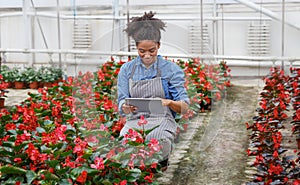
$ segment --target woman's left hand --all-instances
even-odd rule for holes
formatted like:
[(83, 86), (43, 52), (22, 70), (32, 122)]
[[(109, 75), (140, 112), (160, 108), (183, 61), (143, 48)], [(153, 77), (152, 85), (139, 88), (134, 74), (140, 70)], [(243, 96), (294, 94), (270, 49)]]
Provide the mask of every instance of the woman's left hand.
[(164, 106), (169, 106), (172, 101), (173, 100), (167, 99), (161, 99), (163, 107)]
[(188, 104), (183, 101), (176, 101), (168, 99), (161, 99), (162, 103), (163, 106), (167, 106), (174, 111), (178, 113), (182, 113), (182, 114), (186, 113), (188, 109), (189, 109)]

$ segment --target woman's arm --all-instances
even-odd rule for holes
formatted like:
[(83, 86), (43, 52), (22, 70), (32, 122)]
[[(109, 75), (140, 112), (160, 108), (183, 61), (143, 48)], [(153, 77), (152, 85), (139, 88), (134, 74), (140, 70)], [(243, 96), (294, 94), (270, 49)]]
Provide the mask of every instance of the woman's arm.
[(162, 104), (163, 106), (167, 106), (171, 109), (177, 113), (185, 114), (188, 111), (189, 107), (187, 103), (183, 101), (176, 101), (168, 99), (162, 99)]
[(186, 90), (184, 86), (185, 80), (185, 75), (183, 71), (177, 64), (171, 63), (173, 65), (168, 69), (172, 69), (169, 71), (172, 71), (172, 75), (169, 81), (169, 93), (171, 94), (172, 100), (170, 99), (164, 99), (162, 100), (162, 104), (165, 106), (167, 106), (174, 111), (174, 112), (183, 114), (187, 112), (189, 108), (189, 98), (187, 94)]
[(128, 86), (129, 82), (128, 73), (128, 63), (124, 63), (126, 64), (123, 64), (118, 75), (117, 91), (118, 93), (118, 108), (121, 115), (126, 116), (123, 114), (128, 114), (128, 107), (125, 106), (125, 113), (124, 110), (123, 106), (125, 103), (125, 98), (128, 98), (129, 96), (129, 90)]

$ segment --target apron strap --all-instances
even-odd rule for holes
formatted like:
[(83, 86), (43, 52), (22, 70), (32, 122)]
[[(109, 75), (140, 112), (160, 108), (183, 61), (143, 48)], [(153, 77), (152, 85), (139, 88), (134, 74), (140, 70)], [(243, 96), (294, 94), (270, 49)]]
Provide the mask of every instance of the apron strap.
[(133, 75), (135, 71), (137, 65), (136, 63), (133, 67), (132, 71), (130, 75), (130, 78), (128, 79), (132, 79), (133, 77)]

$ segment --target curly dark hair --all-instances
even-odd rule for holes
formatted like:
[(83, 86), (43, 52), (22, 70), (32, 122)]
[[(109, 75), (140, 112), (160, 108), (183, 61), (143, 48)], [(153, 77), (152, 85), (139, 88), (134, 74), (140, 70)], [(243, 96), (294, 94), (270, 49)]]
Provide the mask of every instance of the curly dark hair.
[(155, 18), (153, 18), (155, 14), (151, 11), (148, 13), (145, 12), (143, 16), (139, 17), (132, 17), (130, 22), (127, 24), (127, 28), (123, 31), (126, 31), (128, 35), (132, 37), (135, 41), (137, 43), (143, 40), (152, 40), (158, 42), (160, 42), (161, 37), (161, 33), (160, 30), (164, 30), (165, 31), (164, 27), (166, 27), (165, 23), (159, 19)]

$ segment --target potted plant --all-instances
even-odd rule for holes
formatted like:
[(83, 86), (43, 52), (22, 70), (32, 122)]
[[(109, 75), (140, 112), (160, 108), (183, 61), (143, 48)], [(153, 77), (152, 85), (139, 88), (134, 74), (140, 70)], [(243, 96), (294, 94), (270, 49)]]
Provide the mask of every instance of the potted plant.
[(26, 81), (26, 77), (25, 72), (18, 68), (19, 67), (15, 67), (13, 68), (12, 68), (11, 72), (11, 76), (12, 80), (14, 83), (14, 85), (15, 89), (23, 89), (25, 86)]
[(35, 67), (26, 67), (22, 73), (25, 78), (26, 83), (28, 84), (30, 89), (36, 89), (38, 88), (38, 84), (39, 80), (38, 73)]
[(4, 79), (1, 73), (0, 76), (0, 108), (4, 108), (4, 106), (5, 98), (3, 97), (6, 97), (5, 93), (9, 92), (6, 90), (8, 86), (8, 83), (4, 81)]
[(10, 68), (6, 65), (2, 65), (1, 68), (1, 72), (0, 74), (2, 74), (3, 79), (7, 84), (8, 82), (8, 88), (13, 87), (12, 76), (12, 72)]
[(51, 67), (50, 70), (52, 73), (54, 77), (56, 82), (57, 82), (61, 81), (64, 74), (62, 69), (58, 67)]
[(43, 66), (40, 69), (39, 67), (38, 74), (38, 78), (41, 80), (42, 86), (52, 87), (52, 83), (55, 82), (56, 78), (56, 75), (52, 72), (51, 67), (47, 67)]

